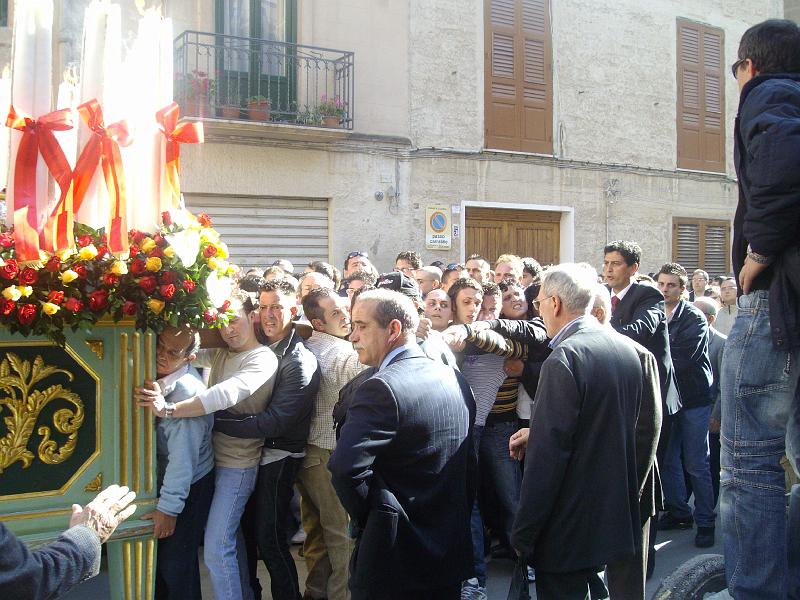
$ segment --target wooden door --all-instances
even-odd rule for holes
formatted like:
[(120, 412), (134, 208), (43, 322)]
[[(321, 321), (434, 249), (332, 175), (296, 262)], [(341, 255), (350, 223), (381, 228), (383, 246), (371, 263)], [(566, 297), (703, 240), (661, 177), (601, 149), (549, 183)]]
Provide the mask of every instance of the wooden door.
[(559, 263), (560, 231), (561, 213), (553, 212), (511, 209), (478, 208), (466, 207), (466, 256), (476, 253), (482, 255), (492, 264), (500, 254), (515, 254), (522, 257), (531, 256), (544, 265)]

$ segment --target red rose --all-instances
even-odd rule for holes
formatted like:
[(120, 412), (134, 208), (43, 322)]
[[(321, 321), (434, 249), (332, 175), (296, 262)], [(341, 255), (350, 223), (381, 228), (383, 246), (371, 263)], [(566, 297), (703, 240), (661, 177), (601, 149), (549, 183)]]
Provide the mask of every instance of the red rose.
[(168, 300), (172, 299), (176, 291), (175, 285), (171, 284), (160, 285), (159, 294), (164, 298)]
[(61, 264), (61, 260), (56, 256), (54, 256), (49, 259), (45, 265), (45, 269), (49, 272), (54, 273), (59, 270)]
[(52, 290), (48, 295), (48, 302), (59, 305), (63, 302), (64, 298), (64, 292), (57, 290)]
[(18, 306), (17, 314), (20, 324), (25, 325), (29, 325), (35, 320), (37, 313), (37, 309), (36, 305), (32, 304), (23, 304)]
[(5, 299), (6, 298), (0, 298), (0, 315), (5, 316), (9, 316), (13, 312), (16, 307), (16, 303), (14, 301)]
[(196, 285), (193, 280), (187, 279), (185, 280), (184, 280), (182, 285), (185, 292), (190, 294), (194, 292)]
[(141, 275), (146, 269), (146, 264), (144, 260), (140, 259), (136, 259), (131, 262), (129, 269), (131, 274), (135, 276)]
[(99, 237), (100, 242), (104, 245), (106, 245), (108, 242), (107, 234), (106, 233), (102, 233)]
[(175, 283), (177, 280), (177, 275), (175, 271), (165, 271), (161, 273), (160, 280), (161, 284), (166, 284)]
[(106, 256), (109, 252), (108, 247), (104, 245), (100, 245), (102, 246), (97, 247), (97, 255), (95, 259), (99, 260)]
[(17, 276), (19, 272), (19, 268), (18, 264), (16, 260), (11, 258), (6, 260), (4, 266), (0, 267), (0, 277), (9, 280), (13, 279)]
[(208, 214), (202, 212), (197, 215), (197, 219), (201, 226), (210, 228), (212, 225), (211, 219)]
[(92, 311), (99, 312), (105, 309), (108, 305), (109, 292), (104, 289), (99, 289), (89, 293), (89, 306)]
[(221, 306), (220, 308), (220, 312), (224, 312), (228, 310), (231, 304), (230, 300), (225, 300)]
[(134, 259), (140, 251), (139, 247), (135, 244), (131, 244), (129, 247), (129, 257), (130, 259)]
[(19, 280), (21, 284), (26, 285), (32, 285), (36, 283), (38, 279), (38, 272), (34, 269), (30, 267), (26, 267), (20, 272), (19, 276)]
[(204, 257), (209, 258), (215, 255), (216, 255), (217, 251), (216, 247), (213, 245), (208, 245), (204, 248), (203, 253)]
[(0, 236), (0, 246), (5, 248), (9, 248), (13, 246), (14, 240), (12, 236), (8, 233), (2, 233)]
[(114, 286), (118, 284), (119, 280), (119, 276), (115, 274), (111, 273), (106, 273), (103, 277), (103, 283), (109, 286)]
[(148, 294), (152, 294), (155, 290), (158, 284), (156, 278), (153, 276), (147, 276), (139, 279), (139, 287), (143, 290)]
[(77, 238), (77, 243), (79, 247), (85, 247), (93, 243), (93, 238), (89, 235), (82, 235)]
[(217, 312), (213, 309), (208, 309), (203, 313), (203, 317), (207, 324), (215, 324), (217, 316)]
[(129, 238), (136, 244), (140, 244), (142, 240), (146, 237), (144, 233), (135, 229), (131, 229), (129, 232)]
[(173, 223), (171, 215), (169, 211), (165, 211), (161, 213), (162, 222), (164, 226), (169, 226)]
[(163, 253), (162, 249), (158, 246), (157, 246), (147, 254), (150, 257), (158, 257), (160, 258), (164, 256)]
[(85, 279), (87, 276), (87, 271), (85, 266), (80, 264), (76, 264), (78, 265), (73, 265), (72, 270), (75, 271), (80, 279)]
[(84, 305), (83, 302), (73, 297), (70, 297), (65, 301), (64, 306), (66, 309), (74, 313), (77, 313), (83, 310)]
[(138, 307), (137, 303), (129, 300), (127, 300), (123, 303), (122, 310), (123, 314), (129, 316), (133, 316), (137, 315)]
[(160, 233), (158, 233), (153, 236), (153, 239), (159, 247), (165, 247), (169, 245), (169, 244), (168, 240)]

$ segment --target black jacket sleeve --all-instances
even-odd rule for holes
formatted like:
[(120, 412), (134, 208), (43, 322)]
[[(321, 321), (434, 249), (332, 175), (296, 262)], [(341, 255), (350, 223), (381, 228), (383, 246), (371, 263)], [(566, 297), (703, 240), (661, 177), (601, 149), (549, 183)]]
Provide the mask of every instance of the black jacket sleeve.
[(504, 337), (520, 342), (528, 344), (535, 344), (546, 345), (548, 339), (546, 329), (543, 321), (539, 316), (529, 320), (498, 319), (489, 321), (490, 329), (499, 333)]
[(657, 290), (648, 286), (639, 286), (641, 296), (639, 297), (631, 318), (628, 323), (617, 328), (618, 332), (647, 347), (649, 341), (656, 333), (660, 324), (665, 318), (665, 304), (662, 294)]
[(0, 597), (17, 600), (34, 600), (54, 598), (64, 595), (75, 585), (99, 573), (101, 550), (101, 543), (97, 535), (87, 527), (81, 525), (73, 527), (64, 532), (56, 541), (34, 550), (30, 550), (0, 521)]

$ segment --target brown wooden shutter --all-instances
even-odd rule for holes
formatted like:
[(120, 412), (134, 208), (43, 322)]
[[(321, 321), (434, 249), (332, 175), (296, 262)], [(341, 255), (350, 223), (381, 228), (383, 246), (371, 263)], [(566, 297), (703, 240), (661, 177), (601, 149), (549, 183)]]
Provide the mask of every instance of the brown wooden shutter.
[(682, 265), (689, 273), (698, 268), (706, 270), (709, 274), (714, 275), (728, 274), (730, 270), (730, 224), (726, 221), (679, 218), (673, 218), (673, 261)]
[(485, 115), (487, 148), (552, 154), (552, 43), (549, 16), (549, 0), (485, 0)]
[(724, 31), (678, 18), (677, 28), (677, 166), (681, 168), (717, 172), (725, 172), (724, 77), (723, 57), (724, 53)]

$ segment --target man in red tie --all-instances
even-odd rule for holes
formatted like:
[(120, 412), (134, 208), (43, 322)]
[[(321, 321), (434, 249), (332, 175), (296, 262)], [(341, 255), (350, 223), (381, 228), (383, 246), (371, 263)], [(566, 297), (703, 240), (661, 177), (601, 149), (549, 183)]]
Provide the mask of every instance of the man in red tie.
[[(680, 409), (680, 400), (670, 352), (664, 297), (658, 290), (651, 286), (632, 282), (634, 274), (638, 271), (641, 259), (641, 249), (636, 243), (628, 241), (613, 241), (604, 248), (603, 275), (611, 291), (612, 315), (610, 323), (615, 330), (641, 344), (655, 356), (658, 366), (661, 391), (663, 420), (656, 459), (662, 466), (669, 436), (670, 416)], [(655, 557), (655, 528), (651, 527), (650, 536), (650, 551), (648, 555), (648, 576), (652, 573)], [(659, 500), (659, 508), (663, 508)], [(657, 523), (654, 518), (651, 523)]]

